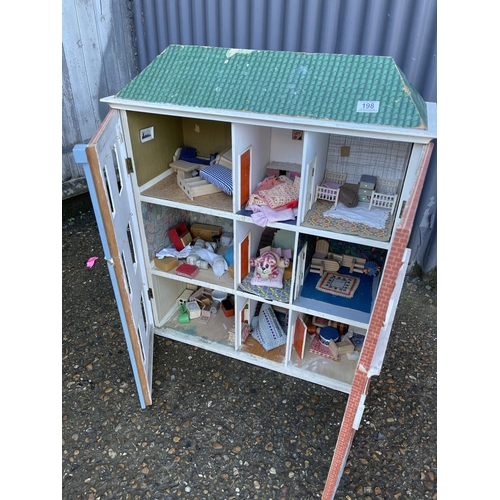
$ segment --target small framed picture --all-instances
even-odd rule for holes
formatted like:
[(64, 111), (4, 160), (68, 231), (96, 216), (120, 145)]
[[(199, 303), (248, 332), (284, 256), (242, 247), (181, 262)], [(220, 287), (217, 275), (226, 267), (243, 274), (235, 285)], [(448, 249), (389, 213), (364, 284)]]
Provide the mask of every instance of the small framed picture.
[(140, 130), (140, 139), (141, 143), (144, 143), (150, 141), (154, 139), (154, 127), (152, 126)]

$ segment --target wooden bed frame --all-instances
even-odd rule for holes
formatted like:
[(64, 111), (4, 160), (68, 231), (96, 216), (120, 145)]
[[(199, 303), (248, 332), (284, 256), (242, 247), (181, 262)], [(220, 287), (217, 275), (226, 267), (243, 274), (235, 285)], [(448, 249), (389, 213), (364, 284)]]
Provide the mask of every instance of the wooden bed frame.
[[(177, 184), (181, 189), (192, 201), (196, 197), (214, 193), (223, 192), (220, 188), (198, 176), (193, 177), (192, 172), (196, 170), (200, 170), (208, 166), (203, 164), (193, 163), (183, 160), (177, 159), (181, 148), (178, 148), (172, 162), (168, 165), (177, 173)], [(219, 155), (218, 160), (222, 165), (232, 169), (231, 152), (231, 148)]]

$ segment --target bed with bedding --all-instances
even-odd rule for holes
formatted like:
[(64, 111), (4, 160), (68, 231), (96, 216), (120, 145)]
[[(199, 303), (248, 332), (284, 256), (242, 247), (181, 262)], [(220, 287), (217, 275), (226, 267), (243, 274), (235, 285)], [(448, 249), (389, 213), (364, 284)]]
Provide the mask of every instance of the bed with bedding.
[(281, 175), (268, 175), (261, 181), (251, 195), (244, 209), (241, 213), (250, 216), (255, 224), (265, 227), (270, 222), (295, 222), (297, 211), (299, 197), (300, 183), (300, 175), (294, 175), (293, 177), (283, 174)]
[(389, 241), (394, 220), (394, 212), (397, 204), (400, 181), (396, 179), (377, 178), (375, 187), (371, 193), (369, 201), (359, 201), (358, 196), (359, 184), (346, 184), (346, 173), (327, 172), (321, 184), (316, 187), (315, 200), (311, 208), (306, 214), (302, 225), (310, 227), (319, 228), (335, 232), (363, 237), (380, 241)]
[(178, 149), (173, 159), (169, 166), (177, 173), (177, 184), (186, 195), (192, 200), (196, 197), (219, 192), (223, 192), (231, 196), (233, 191), (232, 172), (232, 153), (230, 148), (223, 153), (211, 155), (210, 158), (201, 158), (197, 156), (195, 148), (188, 148), (184, 147)]
[(386, 209), (378, 208), (370, 210), (369, 203), (360, 202), (355, 208), (348, 208), (340, 202), (334, 210), (332, 210), (332, 203), (326, 200), (318, 199), (307, 213), (302, 224), (304, 226), (323, 229), (344, 234), (348, 234), (381, 241), (389, 241), (391, 234), (391, 230), (394, 220), (394, 214)]

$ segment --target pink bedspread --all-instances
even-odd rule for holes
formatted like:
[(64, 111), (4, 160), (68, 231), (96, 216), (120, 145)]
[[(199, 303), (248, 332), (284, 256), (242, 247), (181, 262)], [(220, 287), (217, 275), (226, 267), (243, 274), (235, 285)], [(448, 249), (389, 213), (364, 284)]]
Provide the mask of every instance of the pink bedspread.
[(299, 195), (300, 177), (296, 176), (293, 180), (284, 175), (276, 177), (266, 177), (257, 187), (251, 195), (245, 209), (253, 211), (252, 218), (255, 223), (263, 227), (269, 222), (274, 222), (295, 219), (297, 214), (297, 208)]

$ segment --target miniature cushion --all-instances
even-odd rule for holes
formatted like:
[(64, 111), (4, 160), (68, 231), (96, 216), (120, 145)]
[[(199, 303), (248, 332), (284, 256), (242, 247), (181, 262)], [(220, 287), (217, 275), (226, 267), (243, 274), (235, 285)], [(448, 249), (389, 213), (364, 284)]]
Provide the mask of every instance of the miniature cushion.
[(283, 288), (283, 277), (285, 269), (283, 268), (278, 268), (278, 276), (271, 278), (263, 278), (259, 277), (257, 271), (257, 267), (254, 272), (253, 276), (250, 282), (252, 286), (253, 285), (259, 286), (279, 288)]
[(200, 170), (200, 176), (207, 181), (218, 187), (228, 195), (232, 195), (233, 188), (232, 179), (232, 170), (219, 164), (215, 164), (204, 168)]
[(182, 147), (179, 155), (179, 159), (185, 161), (198, 164), (205, 165), (210, 165), (210, 159), (202, 158), (198, 157), (196, 149), (189, 147)]
[(286, 334), (283, 330), (272, 308), (269, 304), (266, 303), (262, 305), (259, 316), (252, 319), (252, 325), (253, 329), (252, 336), (263, 346), (266, 351), (270, 350), (285, 344), (286, 342)]
[(253, 272), (249, 272), (243, 279), (239, 287), (239, 289), (270, 301), (274, 301), (286, 303), (289, 303), (291, 291), (291, 279), (283, 279), (283, 288), (256, 285), (252, 285), (251, 281), (253, 277)]
[(356, 207), (358, 204), (358, 198), (357, 191), (353, 188), (349, 187), (346, 183), (340, 187), (339, 199), (342, 203), (348, 207)]

